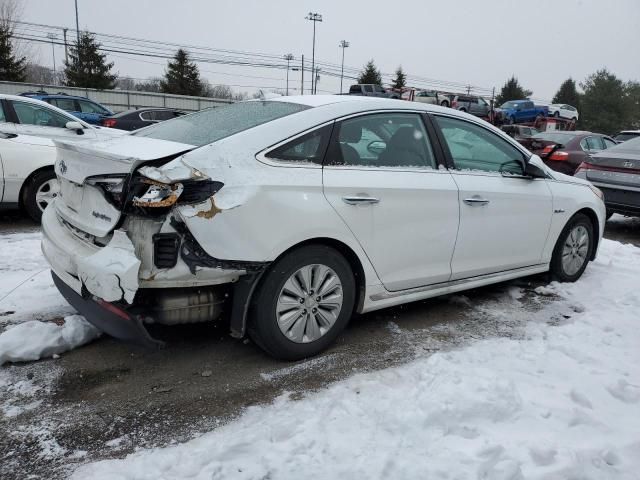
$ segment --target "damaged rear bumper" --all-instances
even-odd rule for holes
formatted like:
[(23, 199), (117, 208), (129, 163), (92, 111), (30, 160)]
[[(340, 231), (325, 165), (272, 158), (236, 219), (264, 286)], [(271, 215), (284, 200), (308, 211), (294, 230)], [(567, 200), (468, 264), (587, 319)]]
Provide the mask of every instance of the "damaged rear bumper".
[(144, 326), (140, 316), (131, 314), (120, 308), (107, 302), (83, 296), (78, 293), (53, 272), (52, 273), (54, 283), (67, 302), (71, 305), (93, 325), (111, 336), (128, 342), (147, 347), (162, 347), (164, 343), (151, 337)]

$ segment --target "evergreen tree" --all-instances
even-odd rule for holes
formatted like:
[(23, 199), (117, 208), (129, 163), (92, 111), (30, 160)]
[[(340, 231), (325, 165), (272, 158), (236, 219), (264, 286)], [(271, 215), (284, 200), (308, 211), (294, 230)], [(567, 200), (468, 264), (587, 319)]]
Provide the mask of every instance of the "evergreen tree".
[(625, 87), (626, 93), (627, 117), (628, 127), (633, 128), (640, 128), (640, 82), (636, 81), (628, 81)]
[(0, 26), (0, 81), (6, 81), (21, 82), (25, 81), (26, 73), (26, 57), (17, 58), (13, 52), (12, 37), (12, 33), (11, 28), (4, 24), (4, 21)]
[(553, 104), (567, 104), (575, 107), (579, 109), (580, 98), (576, 88), (576, 84), (573, 79), (569, 78), (562, 83), (559, 89), (553, 98), (552, 101)]
[(629, 115), (629, 110), (626, 84), (605, 68), (589, 76), (580, 85), (584, 92), (581, 103), (580, 120), (586, 130), (601, 133), (611, 134), (628, 127), (627, 122)]
[(101, 46), (95, 39), (94, 35), (89, 32), (83, 32), (80, 37), (79, 45), (77, 41), (69, 50), (69, 61), (65, 61), (65, 68), (64, 72), (66, 80), (65, 85), (70, 86), (100, 89), (114, 89), (117, 75), (111, 73), (114, 62), (106, 63), (106, 54), (101, 54), (99, 50)]
[(500, 105), (507, 101), (525, 99), (529, 97), (532, 93), (532, 91), (527, 90), (522, 87), (519, 83), (518, 79), (513, 75), (504, 85), (499, 93), (496, 97), (496, 104)]
[(196, 64), (190, 61), (188, 54), (185, 50), (179, 49), (176, 53), (173, 60), (168, 62), (167, 68), (164, 78), (161, 82), (161, 92), (166, 93), (195, 96), (202, 96), (204, 92), (203, 84), (200, 78), (198, 68)]
[(392, 82), (392, 88), (397, 89), (401, 89), (405, 87), (406, 87), (406, 75), (403, 71), (402, 67), (400, 65), (395, 72), (396, 77), (395, 78)]
[(366, 65), (364, 69), (361, 73), (358, 79), (358, 84), (373, 84), (382, 85), (382, 79), (380, 71), (376, 67), (372, 58)]

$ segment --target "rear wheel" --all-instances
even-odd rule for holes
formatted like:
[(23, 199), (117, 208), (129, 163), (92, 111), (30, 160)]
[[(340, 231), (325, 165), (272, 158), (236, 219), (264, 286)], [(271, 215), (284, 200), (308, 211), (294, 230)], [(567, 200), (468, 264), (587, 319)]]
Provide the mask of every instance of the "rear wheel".
[(560, 116), (560, 115), (559, 111), (555, 111), (557, 112), (554, 112), (554, 116), (555, 118), (559, 118)]
[(440, 105), (444, 107), (449, 107), (449, 102), (445, 100), (443, 101), (442, 101)]
[(342, 255), (331, 247), (320, 245), (312, 245), (297, 249), (275, 262), (263, 278), (252, 303), (251, 319), (249, 327), (249, 335), (264, 351), (277, 358), (287, 360), (297, 360), (315, 355), (326, 349), (346, 326), (352, 314), (355, 300), (355, 280), (350, 265)]
[(56, 198), (59, 193), (59, 183), (53, 170), (47, 170), (36, 173), (24, 190), (23, 197), (23, 202), (24, 208), (29, 216), (38, 223), (40, 221), (45, 208)]
[(591, 220), (585, 215), (580, 213), (572, 217), (561, 233), (554, 249), (551, 261), (550, 270), (553, 276), (558, 280), (564, 282), (573, 282), (579, 279), (586, 267), (590, 258), (594, 244), (593, 233), (593, 226)]

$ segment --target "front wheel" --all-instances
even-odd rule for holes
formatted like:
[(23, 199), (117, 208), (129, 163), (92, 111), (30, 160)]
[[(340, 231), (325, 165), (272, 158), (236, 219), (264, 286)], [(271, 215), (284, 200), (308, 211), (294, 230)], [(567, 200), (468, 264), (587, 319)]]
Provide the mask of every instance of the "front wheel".
[(557, 112), (554, 112), (554, 116), (555, 118), (559, 118), (560, 116), (560, 115), (559, 111), (555, 111)]
[(445, 100), (443, 101), (442, 101), (440, 105), (444, 107), (449, 107), (449, 102)]
[(331, 247), (320, 245), (311, 245), (294, 250), (275, 262), (262, 279), (252, 303), (249, 336), (271, 356), (285, 360), (297, 360), (315, 355), (326, 349), (346, 326), (352, 314), (355, 301), (355, 279), (350, 265), (340, 253)]
[(580, 213), (572, 217), (560, 234), (553, 252), (550, 266), (550, 270), (554, 278), (562, 282), (573, 282), (579, 279), (585, 270), (594, 247), (593, 230), (593, 226), (591, 220), (585, 215)]

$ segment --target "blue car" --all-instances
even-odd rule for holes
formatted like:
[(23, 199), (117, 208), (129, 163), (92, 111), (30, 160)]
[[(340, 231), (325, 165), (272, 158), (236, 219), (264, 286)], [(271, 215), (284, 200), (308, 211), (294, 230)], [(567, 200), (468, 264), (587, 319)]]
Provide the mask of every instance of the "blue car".
[(63, 93), (53, 94), (49, 94), (40, 90), (39, 92), (29, 92), (23, 93), (20, 95), (44, 101), (66, 111), (90, 124), (100, 124), (103, 119), (115, 115), (112, 111), (98, 103), (84, 97), (68, 95)]

